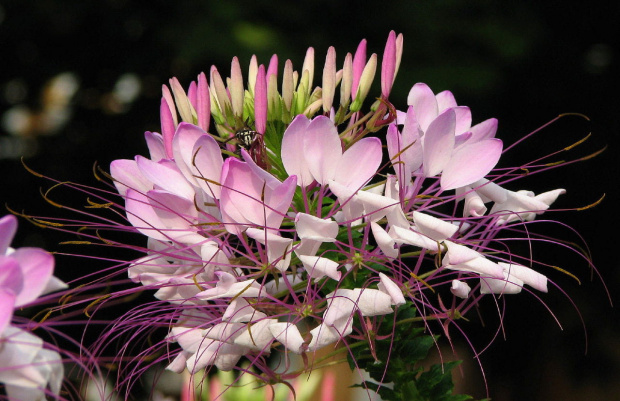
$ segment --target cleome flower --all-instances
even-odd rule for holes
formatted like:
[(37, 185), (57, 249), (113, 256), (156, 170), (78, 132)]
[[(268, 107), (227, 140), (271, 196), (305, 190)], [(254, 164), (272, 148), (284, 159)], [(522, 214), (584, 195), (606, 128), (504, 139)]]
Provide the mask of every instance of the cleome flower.
[[(149, 318), (169, 333), (137, 358), (138, 363), (151, 353), (171, 371), (195, 374), (213, 367), (225, 371), (238, 369), (268, 384), (288, 380), (325, 362), (316, 352), (328, 346), (330, 355), (348, 354), (351, 366), (368, 367), (355, 359), (356, 350), (364, 350), (387, 372), (393, 349), (408, 346), (425, 332), (430, 346), (435, 342), (433, 320), (448, 338), (451, 326), (487, 295), (505, 303), (504, 295), (533, 290), (547, 293), (549, 280), (539, 269), (545, 264), (510, 250), (511, 241), (547, 242), (545, 237), (537, 236), (527, 224), (548, 210), (564, 189), (537, 194), (506, 189), (515, 180), (512, 169), (496, 169), (504, 146), (496, 136), (498, 121), (492, 118), (472, 126), (471, 110), (458, 104), (449, 90), (435, 94), (425, 83), (414, 84), (402, 111), (388, 99), (401, 61), (403, 36), (390, 32), (381, 63), (381, 96), (364, 108), (378, 63), (376, 53), (367, 58), (365, 41), (337, 67), (335, 48), (328, 49), (320, 85), (315, 86), (315, 51), (309, 48), (300, 73), (286, 60), (280, 79), (277, 55), (265, 66), (252, 57), (245, 82), (238, 58), (232, 59), (230, 77), (223, 78), (215, 66), (185, 89), (174, 77), (163, 91), (160, 111), (161, 133), (145, 133), (150, 155), (112, 161), (110, 175), (124, 205), (107, 202), (105, 207), (125, 217), (130, 227), (79, 224), (81, 234), (93, 228), (92, 240), (101, 240), (102, 229), (129, 230), (143, 237), (142, 255), (121, 272), (138, 286), (132, 291), (153, 290), (155, 300), (115, 320), (106, 338), (131, 329), (150, 333)], [(123, 352), (118, 359), (121, 375), (142, 370), (122, 367), (127, 359)], [(267, 357), (276, 352), (283, 363), (275, 367)], [(294, 355), (301, 355), (302, 369), (292, 368)], [(381, 375), (371, 366), (374, 381), (393, 375)], [(128, 291), (109, 294), (111, 300), (127, 295)], [(123, 246), (106, 239), (104, 245)], [(247, 360), (253, 369), (239, 367)]]

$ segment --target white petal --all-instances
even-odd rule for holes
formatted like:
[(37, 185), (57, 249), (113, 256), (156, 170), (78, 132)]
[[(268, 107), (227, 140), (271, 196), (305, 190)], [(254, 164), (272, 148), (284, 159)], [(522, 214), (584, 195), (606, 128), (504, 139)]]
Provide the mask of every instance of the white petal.
[(497, 279), (486, 277), (480, 277), (480, 283), (481, 285), (480, 290), (481, 294), (487, 294), (491, 293), (498, 294), (516, 294), (521, 292), (523, 284), (521, 280), (511, 276), (510, 277), (506, 274), (504, 279)]
[(300, 333), (298, 328), (294, 324), (290, 323), (275, 323), (267, 327), (273, 336), (278, 341), (284, 345), (287, 350), (297, 354), (303, 353), (304, 341)]
[(503, 267), (504, 271), (512, 277), (514, 277), (518, 279), (524, 283), (542, 292), (547, 292), (547, 281), (548, 281), (546, 276), (530, 268), (524, 266), (513, 264), (509, 264), (500, 262), (499, 265)]
[(386, 293), (390, 295), (393, 305), (401, 305), (406, 303), (406, 301), (401, 290), (397, 284), (383, 273), (378, 273), (381, 281), (378, 285), (379, 290)]
[(323, 219), (304, 213), (298, 213), (295, 218), (295, 225), (298, 236), (302, 239), (310, 239), (319, 240), (325, 242), (334, 242), (338, 232), (338, 223), (330, 219)]
[(320, 349), (328, 345), (335, 343), (340, 340), (344, 336), (351, 333), (342, 333), (342, 335), (335, 329), (324, 324), (320, 324), (320, 325), (311, 330), (312, 338), (308, 346), (308, 351), (315, 351)]
[(305, 268), (309, 273), (312, 278), (319, 279), (323, 277), (327, 276), (335, 280), (340, 280), (341, 274), (338, 270), (339, 264), (336, 262), (326, 258), (314, 256), (300, 255), (299, 258), (302, 262)]
[(422, 248), (435, 252), (438, 250), (438, 246), (437, 242), (425, 236), (415, 232), (409, 229), (402, 228), (397, 226), (392, 226), (389, 231), (391, 235), (393, 235), (397, 243), (403, 243), (416, 246)]
[(453, 280), (452, 283), (452, 287), (451, 285), (450, 291), (456, 296), (464, 299), (468, 297), (471, 290), (470, 286), (466, 283), (462, 281), (458, 280)]
[(380, 226), (377, 223), (371, 222), (371, 229), (376, 242), (379, 247), (384, 254), (389, 258), (393, 259), (397, 257), (399, 253), (398, 249), (394, 248), (395, 242), (393, 238)]
[(458, 229), (458, 226), (427, 214), (415, 211), (413, 214), (413, 219), (417, 229), (420, 233), (437, 241), (442, 241), (453, 236)]
[(249, 348), (256, 351), (261, 351), (270, 352), (269, 344), (273, 341), (274, 337), (269, 328), (272, 325), (277, 323), (277, 319), (262, 319), (252, 325), (248, 325), (246, 330), (242, 332), (239, 336), (235, 338), (234, 343)]

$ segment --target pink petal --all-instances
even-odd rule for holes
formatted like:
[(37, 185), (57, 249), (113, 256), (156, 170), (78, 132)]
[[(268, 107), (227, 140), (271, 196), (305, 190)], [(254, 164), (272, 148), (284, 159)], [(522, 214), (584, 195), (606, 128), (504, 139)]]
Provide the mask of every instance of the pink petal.
[(480, 253), (466, 246), (454, 243), (450, 241), (445, 241), (445, 243), (447, 250), (442, 263), (445, 264), (462, 264), (477, 258), (481, 258), (482, 256)]
[(24, 283), (24, 279), (22, 271), (17, 260), (11, 256), (0, 255), (0, 288), (9, 290), (17, 296), (22, 290)]
[(183, 350), (182, 352), (178, 354), (175, 358), (165, 369), (180, 374), (185, 370), (187, 358), (192, 354)]
[(141, 156), (136, 156), (136, 160), (138, 167), (143, 175), (150, 181), (161, 188), (167, 191), (183, 197), (190, 200), (194, 200), (195, 191), (178, 168), (173, 162), (166, 160), (162, 160), (159, 162), (154, 162)]
[(9, 214), (1, 218), (0, 219), (0, 255), (6, 254), (8, 248), (9, 248), (17, 229), (17, 220), (15, 216)]
[(304, 140), (304, 153), (306, 156), (306, 164), (309, 170), (316, 181), (322, 185), (326, 185), (330, 179), (334, 179), (342, 154), (342, 145), (336, 128), (331, 120), (324, 116), (318, 116), (312, 120), (306, 129)]
[(204, 135), (195, 142), (192, 152), (193, 156), (193, 165), (190, 166), (190, 169), (196, 178), (198, 184), (206, 194), (215, 199), (219, 199), (221, 192), (221, 185), (218, 184), (221, 176), (223, 161), (221, 150), (218, 144), (211, 135)]
[(463, 213), (465, 217), (471, 216), (478, 217), (482, 216), (486, 213), (487, 209), (481, 197), (474, 191), (468, 186), (463, 187), (467, 193), (465, 194), (464, 211)]
[(375, 175), (381, 163), (382, 157), (382, 148), (381, 141), (376, 137), (367, 137), (360, 140), (344, 152), (336, 167), (335, 173), (333, 177), (334, 181), (355, 190), (360, 189)]
[(39, 248), (30, 248), (24, 247), (16, 250), (11, 256), (17, 260), (22, 271), (24, 279), (24, 285), (21, 291), (17, 295), (15, 302), (15, 307), (20, 307), (33, 301), (42, 294), (53, 273), (54, 267), (54, 259), (52, 255)]
[(130, 223), (135, 228), (141, 233), (151, 238), (163, 241), (169, 241), (171, 238), (163, 233), (162, 232), (164, 225), (151, 206), (147, 196), (129, 188), (126, 195), (126, 210), (127, 218)]
[[(261, 228), (266, 228), (278, 229), (286, 212), (290, 206), (296, 186), (296, 177), (291, 175), (283, 184), (263, 170), (259, 171), (257, 166), (252, 166), (248, 163), (244, 163), (234, 158), (227, 158), (222, 169), (222, 187), (220, 207), (222, 212), (223, 222), (228, 223), (238, 223), (243, 224), (252, 223)], [(234, 231), (238, 229), (229, 224), (226, 228)], [(267, 181), (263, 181), (264, 176)]]
[(152, 190), (147, 193), (152, 208), (165, 226), (175, 230), (192, 228), (192, 232), (196, 230), (194, 223), (198, 217), (198, 213), (193, 202), (189, 200), (173, 194), (163, 191)]
[(386, 140), (389, 157), (395, 172), (396, 176), (400, 182), (408, 182), (411, 176), (411, 172), (404, 159), (403, 150), (405, 147), (403, 143), (401, 134), (398, 132), (397, 125), (395, 123), (388, 125)]
[(119, 159), (112, 162), (110, 166), (110, 174), (114, 180), (114, 184), (120, 195), (125, 196), (129, 188), (139, 192), (144, 193), (153, 188), (153, 183), (148, 180), (141, 172), (135, 160), (131, 160)]
[(443, 170), (450, 160), (454, 146), (455, 136), (455, 112), (451, 108), (436, 117), (428, 127), (424, 136), (424, 160), (423, 164), (424, 174), (427, 177), (432, 177), (437, 175)]
[(436, 100), (438, 108), (438, 112), (440, 113), (450, 108), (457, 107), (458, 105), (452, 92), (446, 90), (441, 92), (436, 95)]
[[(37, 357), (42, 348), (42, 340), (28, 332), (9, 325), (5, 329), (3, 335), (3, 345), (0, 349), (0, 380), (6, 387), (9, 399), (34, 400), (46, 399), (44, 398), (41, 388), (46, 387), (48, 380), (42, 369), (43, 365), (37, 366), (33, 364), (37, 362)], [(25, 393), (30, 398), (21, 398)], [(21, 396), (18, 398), (11, 398), (14, 396)], [(14, 369), (6, 369), (6, 368), (14, 367)]]
[(233, 369), (241, 358), (241, 357), (247, 353), (247, 348), (242, 347), (238, 345), (234, 344), (223, 343), (218, 346), (217, 351), (216, 357), (214, 361), (214, 365), (221, 371), (229, 371)]
[(236, 336), (240, 333), (245, 324), (237, 322), (223, 322), (204, 329), (202, 333), (205, 338), (217, 340), (223, 342), (232, 342)]
[(409, 106), (413, 106), (419, 124), (422, 130), (426, 132), (430, 124), (438, 115), (438, 108), (435, 96), (431, 89), (425, 83), (416, 83), (409, 92), (407, 103)]
[(150, 159), (156, 162), (168, 158), (164, 145), (163, 138), (161, 134), (147, 131), (145, 134), (145, 141), (149, 150)]
[(1, 338), (5, 328), (10, 324), (13, 314), (13, 310), (15, 306), (15, 299), (16, 297), (14, 292), (4, 288), (0, 287), (0, 336)]
[(443, 190), (447, 190), (471, 184), (482, 178), (490, 172), (498, 162), (502, 152), (503, 145), (501, 140), (493, 138), (484, 140), (460, 147), (453, 153), (451, 158), (443, 170), (441, 178), (441, 186)]
[(472, 120), (472, 116), (469, 107), (463, 106), (459, 106), (452, 108), (455, 112), (456, 119), (455, 134), (459, 135), (470, 130)]
[(407, 111), (406, 117), (402, 131), (402, 146), (405, 150), (403, 154), (405, 162), (413, 173), (414, 172), (421, 167), (423, 160), (423, 155), (422, 142), (418, 124), (414, 109), (411, 105)]
[(267, 221), (266, 219), (266, 227), (272, 229), (278, 229), (281, 225), (286, 213), (290, 207), (297, 185), (296, 180), (296, 176), (291, 176), (271, 191), (267, 192), (265, 195), (265, 200), (270, 209), (266, 212)]
[(494, 138), (498, 127), (498, 120), (494, 118), (491, 118), (480, 123), (472, 127), (469, 131), (472, 132), (472, 141), (477, 142), (485, 139)]
[(196, 141), (202, 136), (207, 134), (200, 128), (192, 124), (182, 122), (177, 128), (172, 146), (174, 158), (177, 166), (189, 182), (198, 185), (191, 170), (194, 157), (193, 151)]
[(314, 180), (306, 161), (304, 150), (304, 140), (310, 121), (304, 114), (299, 114), (290, 124), (285, 131), (282, 141), (282, 149), (281, 154), (284, 167), (286, 171), (289, 175), (296, 175), (298, 179), (298, 185), (303, 188), (311, 184)]

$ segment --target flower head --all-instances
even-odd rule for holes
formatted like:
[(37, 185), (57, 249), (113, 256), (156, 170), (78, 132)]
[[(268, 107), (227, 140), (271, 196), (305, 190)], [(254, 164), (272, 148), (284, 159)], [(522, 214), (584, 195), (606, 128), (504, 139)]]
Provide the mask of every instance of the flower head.
[[(130, 230), (148, 238), (142, 255), (128, 264), (127, 275), (139, 287), (130, 291), (153, 290), (156, 301), (116, 320), (111, 331), (133, 327), (140, 332), (149, 330), (143, 322), (149, 318), (168, 330), (168, 336), (148, 351), (165, 350), (159, 359), (170, 371), (196, 373), (214, 366), (221, 370), (239, 369), (239, 360), (249, 359), (259, 380), (270, 383), (292, 378), (302, 372), (291, 369), (290, 356), (300, 354), (305, 362), (321, 348), (343, 344), (353, 360), (356, 348), (368, 350), (377, 364), (387, 363), (393, 348), (404, 346), (428, 329), (429, 348), (434, 342), (432, 322), (437, 320), (448, 339), (450, 327), (486, 296), (548, 290), (548, 278), (538, 270), (544, 264), (510, 249), (510, 243), (518, 238), (534, 243), (548, 240), (531, 232), (528, 223), (547, 211), (563, 190), (554, 190), (540, 194), (508, 190), (519, 168), (496, 169), (504, 144), (496, 136), (497, 120), (491, 118), (473, 126), (470, 108), (458, 105), (449, 90), (436, 94), (423, 83), (413, 85), (403, 110), (398, 110), (388, 98), (401, 62), (403, 38), (391, 31), (381, 61), (381, 94), (365, 114), (362, 110), (378, 65), (377, 55), (366, 56), (366, 41), (362, 41), (354, 54), (347, 54), (339, 71), (334, 47), (327, 52), (320, 86), (314, 86), (315, 52), (309, 48), (300, 74), (287, 59), (278, 89), (278, 58), (274, 55), (266, 67), (253, 56), (245, 85), (239, 59), (232, 59), (230, 77), (224, 80), (215, 66), (185, 90), (175, 78), (164, 88), (160, 112), (162, 133), (145, 133), (150, 155), (113, 161), (110, 168), (112, 180), (125, 205), (106, 203), (108, 208), (126, 217)], [(278, 349), (283, 355), (283, 366), (274, 370), (265, 357)], [(19, 288), (18, 277), (7, 276), (6, 282)], [(98, 231), (90, 238), (100, 239), (100, 226), (87, 227)], [(410, 330), (404, 325), (414, 322), (420, 326)], [(10, 303), (12, 294), (0, 293)], [(113, 300), (127, 291), (109, 295)]]

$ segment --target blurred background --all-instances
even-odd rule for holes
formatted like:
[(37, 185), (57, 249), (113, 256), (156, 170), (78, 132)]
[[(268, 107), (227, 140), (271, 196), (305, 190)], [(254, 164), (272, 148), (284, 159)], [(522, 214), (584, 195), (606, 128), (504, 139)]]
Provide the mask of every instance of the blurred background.
[[(620, 74), (620, 3), (613, 1), (526, 1), (514, 3), (486, 0), (356, 2), (271, 0), (266, 2), (188, 0), (180, 2), (162, 1), (2, 0), (0, 8), (0, 201), (13, 209), (35, 214), (51, 215), (59, 211), (42, 200), (39, 189), (50, 184), (28, 173), (20, 162), (21, 156), (32, 169), (57, 179), (97, 186), (91, 170), (95, 160), (106, 170), (112, 160), (147, 153), (142, 134), (147, 130), (159, 131), (160, 86), (175, 75), (184, 86), (213, 64), (227, 76), (232, 56), (237, 56), (245, 67), (254, 53), (263, 64), (276, 52), (282, 66), (287, 57), (300, 69), (307, 46), (315, 48), (318, 69), (330, 44), (336, 47), (339, 65), (364, 37), (369, 41), (369, 52), (382, 53), (389, 30), (404, 33), (404, 56), (391, 98), (397, 106), (405, 105), (407, 93), (415, 82), (426, 82), (436, 92), (451, 89), (459, 103), (471, 107), (475, 123), (494, 116), (500, 120), (498, 135), (508, 145), (562, 113), (582, 113), (590, 118), (566, 117), (508, 153), (499, 165), (511, 166), (565, 147), (592, 132), (591, 138), (583, 145), (555, 159), (577, 159), (608, 146), (605, 152), (594, 159), (520, 180), (514, 189), (549, 190), (564, 186), (569, 192), (554, 205), (561, 209), (587, 206), (606, 194), (604, 202), (591, 210), (558, 214), (558, 218), (577, 228), (589, 245), (595, 263), (617, 302), (620, 275), (615, 254), (614, 228), (618, 227), (618, 188), (620, 172), (617, 154), (620, 126), (617, 78)], [(508, 299), (505, 341), (502, 334), (481, 358), (492, 400), (618, 400), (620, 376), (620, 313), (611, 307), (600, 279), (591, 280), (587, 264), (568, 253), (552, 248), (539, 250), (537, 256), (576, 274), (582, 283), (555, 271), (545, 272), (567, 292), (569, 299), (555, 289), (541, 296), (562, 323), (562, 331), (540, 301), (527, 294)], [(461, 390), (480, 398), (485, 396), (484, 379), (469, 350), (459, 340), (459, 357), (465, 360), (464, 378), (457, 377)], [(67, 238), (22, 222), (15, 246), (41, 246), (53, 251)], [(493, 322), (484, 327), (475, 319), (465, 327), (476, 347), (484, 347), (495, 334)], [(63, 279), (97, 268), (73, 259), (62, 260), (57, 274)], [(567, 230), (558, 230), (558, 235), (578, 242), (579, 238)], [(584, 327), (572, 303), (578, 306), (588, 334), (587, 355)]]

